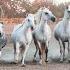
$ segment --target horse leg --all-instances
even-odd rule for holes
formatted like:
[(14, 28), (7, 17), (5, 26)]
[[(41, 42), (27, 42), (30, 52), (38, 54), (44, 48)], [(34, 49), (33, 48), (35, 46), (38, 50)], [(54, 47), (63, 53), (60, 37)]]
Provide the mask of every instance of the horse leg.
[(63, 61), (65, 57), (65, 43), (63, 42), (62, 41), (63, 45)]
[(63, 48), (63, 44), (61, 40), (59, 39), (60, 51), (60, 62), (63, 62), (63, 53), (64, 49)]
[(34, 55), (34, 59), (35, 61), (36, 57), (38, 50), (38, 46), (39, 46), (36, 40), (35, 39), (34, 43), (36, 47), (36, 50)]
[(47, 40), (45, 47), (45, 51), (46, 57), (45, 62), (48, 62), (47, 56), (48, 54), (48, 47), (46, 46), (49, 46), (49, 42)]
[(46, 53), (46, 57), (45, 62), (48, 62), (47, 56), (48, 54), (48, 48), (46, 46), (45, 53)]
[(29, 47), (29, 45), (27, 45), (26, 44), (25, 49), (23, 56), (22, 62), (22, 66), (25, 66), (24, 61), (25, 57)]
[(37, 41), (34, 34), (33, 37), (33, 38), (36, 49), (34, 56), (34, 60), (35, 60), (38, 50), (38, 49), (39, 46)]
[(40, 47), (39, 45), (39, 55), (40, 59), (39, 64), (42, 64), (42, 53), (43, 55), (42, 47), (42, 43), (39, 43)]
[(68, 55), (69, 53), (69, 40), (68, 42)]
[(1, 56), (1, 48), (0, 50), (0, 58)]
[(36, 46), (36, 50), (34, 55), (34, 59), (36, 59), (37, 51), (38, 53), (38, 48)]
[(16, 58), (16, 44), (14, 42), (14, 61)]
[(69, 38), (68, 47), (68, 60), (70, 63), (70, 40)]
[(21, 61), (22, 63), (23, 55), (25, 49), (23, 45), (22, 44), (20, 48), (21, 52), (20, 50)]
[(15, 58), (16, 63), (18, 63), (20, 50), (20, 45), (17, 41), (16, 46), (15, 48), (14, 46), (14, 50)]
[(42, 51), (43, 50), (39, 49), (39, 55), (40, 59), (39, 64), (42, 64)]

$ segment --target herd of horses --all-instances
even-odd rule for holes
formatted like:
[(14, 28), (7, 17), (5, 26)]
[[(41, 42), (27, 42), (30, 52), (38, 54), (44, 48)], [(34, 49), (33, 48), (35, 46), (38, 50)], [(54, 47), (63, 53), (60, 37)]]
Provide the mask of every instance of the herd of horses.
[[(46, 59), (45, 57), (45, 62), (48, 62), (48, 57), (47, 59), (48, 53), (48, 51), (49, 43), (51, 39), (52, 35), (50, 26), (48, 25), (48, 21), (52, 20), (50, 21), (55, 22), (56, 18), (53, 14), (49, 9), (50, 8), (42, 7), (34, 14), (28, 14), (25, 19), (26, 20), (22, 21), (22, 23), (15, 26), (14, 27), (13, 31), (11, 35), (12, 40), (14, 47), (14, 62), (17, 63), (18, 63), (19, 57), (20, 54), (21, 56), (21, 63), (22, 61), (21, 65), (24, 66), (25, 66), (24, 59), (25, 61), (25, 57), (30, 45), (32, 42), (33, 41), (36, 48), (36, 51), (34, 55), (34, 59), (35, 59), (38, 51), (39, 51), (39, 55), (40, 59), (39, 63), (42, 64), (43, 54), (45, 51), (45, 55)], [(60, 47), (60, 61), (62, 62), (64, 61), (65, 53), (65, 42), (68, 42), (68, 61), (70, 61), (70, 6), (66, 6), (68, 7), (65, 7), (64, 16), (62, 20), (58, 22), (59, 23), (55, 26), (54, 31), (54, 36), (59, 43)], [(1, 49), (6, 46), (7, 41), (5, 33), (3, 29), (4, 29), (4, 25), (1, 21), (0, 24), (0, 57), (1, 55)]]

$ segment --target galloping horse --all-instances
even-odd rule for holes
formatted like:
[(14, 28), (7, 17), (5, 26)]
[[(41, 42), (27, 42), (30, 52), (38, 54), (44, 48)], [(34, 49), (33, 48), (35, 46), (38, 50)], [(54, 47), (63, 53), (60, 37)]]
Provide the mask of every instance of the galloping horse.
[[(34, 17), (32, 15), (29, 14), (28, 16), (25, 18), (25, 20), (22, 22), (22, 24), (19, 24), (16, 26), (15, 27), (12, 33), (12, 40), (13, 40), (13, 44), (14, 44), (14, 58), (16, 60), (17, 63), (19, 59), (19, 55), (21, 53), (21, 56), (22, 56), (22, 66), (26, 65), (24, 64), (24, 61), (27, 51), (28, 50), (29, 46), (30, 45), (32, 38), (26, 36), (28, 35), (28, 30), (29, 30), (29, 28), (32, 30), (33, 30), (33, 27), (34, 27)], [(23, 50), (24, 50), (24, 54), (23, 54)], [(32, 34), (30, 33), (30, 34)], [(29, 40), (29, 39), (31, 39)], [(25, 50), (24, 49), (25, 49)]]
[(54, 35), (58, 42), (59, 42), (60, 48), (60, 61), (63, 62), (64, 61), (65, 53), (65, 42), (68, 42), (68, 59), (70, 62), (70, 6), (67, 6), (65, 9), (64, 16), (62, 20), (60, 21), (59, 21), (54, 30)]
[(1, 56), (1, 50), (4, 46), (5, 48), (6, 42), (7, 44), (7, 39), (5, 35), (4, 29), (4, 25), (3, 22), (0, 22), (0, 58)]
[(52, 20), (54, 22), (55, 21), (55, 17), (49, 9), (45, 7), (41, 8), (40, 8), (36, 14), (35, 17), (35, 23), (37, 24), (32, 33), (33, 35), (34, 42), (36, 47), (36, 51), (34, 56), (35, 58), (38, 50), (39, 49), (40, 62), (38, 63), (42, 64), (42, 58), (43, 52), (43, 48), (45, 48), (46, 56), (46, 62), (47, 60), (48, 46), (49, 41), (51, 36), (51, 30), (48, 24), (47, 25), (48, 20)]

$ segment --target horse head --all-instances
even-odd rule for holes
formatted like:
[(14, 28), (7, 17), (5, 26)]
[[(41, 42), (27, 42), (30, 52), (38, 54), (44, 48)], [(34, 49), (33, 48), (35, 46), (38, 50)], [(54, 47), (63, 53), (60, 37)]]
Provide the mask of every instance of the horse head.
[(49, 8), (44, 7), (42, 10), (41, 17), (45, 20), (50, 20), (54, 22), (55, 22), (55, 17), (49, 9)]
[(33, 30), (35, 26), (34, 21), (34, 15), (32, 14), (28, 14), (27, 18), (26, 19), (28, 23), (28, 24), (31, 28), (31, 30)]
[(65, 7), (64, 18), (70, 19), (70, 5)]

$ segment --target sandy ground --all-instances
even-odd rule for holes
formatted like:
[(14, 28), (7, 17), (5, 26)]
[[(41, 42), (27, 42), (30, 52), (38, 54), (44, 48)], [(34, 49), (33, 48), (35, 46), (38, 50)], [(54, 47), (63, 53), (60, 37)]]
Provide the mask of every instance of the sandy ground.
[(48, 56), (49, 62), (48, 63), (44, 63), (41, 65), (38, 64), (39, 57), (38, 54), (36, 60), (37, 58), (37, 62), (33, 62), (33, 58), (35, 51), (35, 46), (32, 44), (29, 49), (27, 53), (26, 60), (25, 58), (26, 67), (21, 67), (21, 63), (20, 62), (17, 64), (13, 64), (14, 58), (14, 53), (13, 55), (14, 51), (13, 48), (13, 44), (11, 43), (9, 43), (6, 45), (7, 46), (2, 49), (2, 55), (0, 59), (0, 70), (70, 70), (70, 65), (67, 61), (67, 43), (66, 46), (66, 51), (65, 49), (66, 54), (65, 61), (62, 63), (60, 63), (59, 59), (60, 61), (60, 58), (59, 45), (57, 41), (53, 38), (52, 38), (49, 45), (49, 49)]

